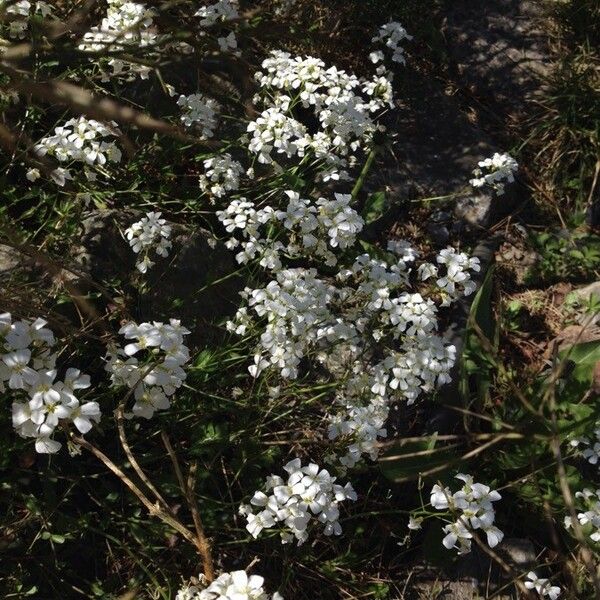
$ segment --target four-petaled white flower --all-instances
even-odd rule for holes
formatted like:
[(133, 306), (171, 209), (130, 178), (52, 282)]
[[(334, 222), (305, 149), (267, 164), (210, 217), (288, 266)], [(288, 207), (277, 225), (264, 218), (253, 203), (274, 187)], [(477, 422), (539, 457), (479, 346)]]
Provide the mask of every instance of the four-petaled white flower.
[(495, 517), (495, 511), (492, 503), (501, 499), (501, 495), (495, 490), (491, 490), (489, 486), (479, 483), (475, 483), (472, 476), (467, 474), (457, 474), (456, 478), (462, 481), (464, 485), (461, 489), (453, 493), (449, 488), (435, 484), (431, 490), (430, 499), (431, 506), (435, 509), (447, 511), (455, 520), (445, 526), (443, 530), (446, 535), (443, 540), (443, 545), (449, 549), (455, 548), (462, 554), (470, 552), (473, 535), (473, 531), (480, 529), (486, 534), (488, 545), (492, 548), (498, 545), (502, 540), (504, 536), (503, 532), (494, 525)]
[(561, 588), (558, 586), (553, 586), (548, 579), (538, 577), (535, 572), (532, 571), (527, 574), (527, 579), (524, 584), (527, 589), (534, 590), (542, 597), (547, 597), (551, 600), (555, 600), (561, 595)]

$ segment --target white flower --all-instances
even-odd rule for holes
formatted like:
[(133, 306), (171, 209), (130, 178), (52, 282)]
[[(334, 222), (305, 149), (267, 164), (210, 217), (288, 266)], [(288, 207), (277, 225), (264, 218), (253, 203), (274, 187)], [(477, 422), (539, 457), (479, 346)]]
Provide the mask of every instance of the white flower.
[(484, 528), (487, 537), (487, 541), (490, 548), (493, 548), (499, 544), (502, 540), (505, 534), (495, 526), (492, 526), (488, 528)]
[(430, 502), (433, 508), (437, 510), (443, 510), (449, 508), (449, 500), (452, 496), (451, 491), (447, 488), (443, 488), (436, 484), (432, 487)]
[[(121, 348), (109, 347), (105, 369), (111, 374), (111, 383), (113, 387), (124, 386), (133, 389), (135, 402), (131, 410), (134, 416), (150, 419), (157, 410), (164, 410), (170, 407), (170, 398), (183, 383), (186, 377), (183, 367), (190, 359), (189, 349), (184, 344), (184, 336), (190, 333), (178, 320), (172, 318), (168, 324), (159, 322), (137, 324), (133, 322), (125, 323), (118, 332), (133, 341)], [(140, 363), (137, 357), (142, 353), (147, 357)], [(149, 363), (154, 365), (149, 369)]]
[[(371, 41), (384, 43), (386, 47), (392, 51), (391, 61), (405, 64), (404, 49), (398, 44), (403, 40), (412, 40), (412, 36), (409, 35), (401, 24), (392, 20), (390, 22), (381, 26), (377, 35)], [(376, 63), (380, 61), (372, 61)]]
[(547, 597), (551, 600), (555, 600), (561, 595), (561, 588), (557, 586), (552, 586), (548, 579), (539, 578), (534, 571), (532, 571), (527, 574), (527, 579), (524, 583), (525, 587), (531, 590), (535, 589), (538, 594), (543, 597)]
[[(57, 379), (56, 354), (52, 354), (50, 349), (55, 343), (54, 335), (44, 319), (13, 321), (9, 313), (0, 314), (0, 343), (8, 352), (0, 356), (0, 389), (5, 390), (3, 382), (7, 381), (10, 389), (23, 390), (28, 397), (27, 401), (13, 401), (12, 406), (12, 424), (19, 436), (36, 439), (35, 448), (39, 453), (55, 453), (62, 445), (52, 437), (57, 426), (75, 418), (79, 417), (79, 403), (73, 393), (75, 389), (82, 389), (90, 386), (89, 377), (76, 369), (68, 368), (63, 380)], [(89, 403), (82, 412), (86, 419), (93, 418), (96, 422), (101, 418), (98, 403)], [(89, 431), (91, 424), (77, 419), (76, 425), (82, 433)]]
[(308, 525), (315, 520), (323, 524), (324, 535), (340, 535), (342, 531), (339, 522), (339, 503), (348, 500), (356, 500), (356, 494), (350, 483), (343, 487), (334, 483), (336, 478), (331, 476), (328, 471), (312, 463), (303, 468), (300, 459), (295, 459), (283, 467), (289, 476), (286, 482), (274, 475), (267, 479), (265, 491), (274, 491), (270, 496), (258, 490), (251, 499), (251, 505), (260, 508), (259, 512), (255, 513), (244, 505), (242, 512), (246, 515), (247, 523), (246, 528), (255, 539), (265, 529), (274, 527), (279, 524), (285, 526), (281, 531), (282, 543), (288, 543), (290, 534), (297, 539), (298, 546), (308, 539)]
[(237, 19), (239, 15), (237, 10), (238, 4), (237, 0), (218, 0), (215, 4), (202, 6), (197, 11), (194, 15), (201, 18), (200, 23), (201, 27), (211, 27), (217, 23)]
[(570, 441), (570, 445), (574, 447), (586, 446), (581, 452), (581, 456), (591, 464), (594, 465), (598, 464), (600, 460), (600, 424), (596, 422), (596, 426), (594, 429), (595, 440), (592, 440), (587, 437), (583, 436), (579, 438), (575, 438)]
[(467, 474), (457, 474), (456, 478), (462, 481), (464, 485), (461, 489), (454, 493), (448, 488), (443, 488), (436, 484), (431, 491), (431, 506), (437, 510), (449, 510), (453, 515), (459, 513), (459, 518), (453, 523), (445, 526), (443, 530), (446, 534), (442, 544), (449, 549), (454, 548), (458, 549), (460, 554), (469, 552), (471, 548), (472, 530), (482, 529), (486, 534), (488, 544), (492, 549), (501, 542), (504, 536), (503, 532), (494, 525), (495, 513), (492, 503), (501, 499), (500, 494), (486, 485), (479, 483), (475, 483), (472, 476)]
[[(42, 138), (33, 149), (39, 156), (51, 155), (61, 162), (79, 162), (85, 165), (84, 172), (89, 179), (89, 166), (104, 166), (107, 162), (118, 163), (121, 159), (121, 152), (114, 140), (108, 140), (116, 135), (117, 131), (116, 123), (111, 122), (109, 127), (97, 121), (83, 117), (67, 121), (63, 126), (56, 127), (53, 135)], [(73, 176), (68, 169), (60, 167), (51, 172), (50, 176), (58, 186), (64, 186), (67, 180), (72, 180)], [(27, 177), (31, 182), (39, 177), (38, 169), (33, 169), (28, 172)]]
[(26, 176), (26, 177), (30, 182), (34, 182), (41, 177), (41, 174), (38, 168), (32, 168), (27, 171)]
[[(310, 150), (318, 160), (322, 162), (320, 177), (324, 181), (348, 178), (346, 168), (357, 160), (354, 153), (362, 146), (370, 143), (373, 135), (378, 128), (370, 115), (393, 103), (390, 78), (381, 73), (371, 80), (362, 80), (353, 75), (334, 67), (327, 68), (321, 60), (313, 57), (293, 57), (287, 52), (275, 50), (262, 62), (262, 71), (255, 75), (263, 93), (257, 95), (257, 102), (263, 102), (267, 107), (248, 129), (253, 135), (248, 149), (258, 155), (258, 162), (269, 164), (273, 161), (273, 150), (290, 158), (294, 156), (302, 157)], [(319, 130), (311, 135), (306, 127), (289, 113), (293, 97), (298, 97), (305, 109), (310, 109), (319, 123)]]
[(49, 371), (36, 373), (37, 377), (31, 384), (29, 389), (30, 397), (30, 406), (35, 409), (39, 409), (44, 404), (57, 403), (61, 401), (61, 395), (60, 388), (53, 383), (57, 373), (55, 369)]
[(449, 247), (440, 251), (436, 259), (439, 264), (446, 267), (446, 274), (438, 279), (436, 283), (443, 295), (444, 299), (442, 305), (444, 306), (449, 304), (462, 296), (466, 296), (471, 294), (475, 291), (476, 287), (474, 283), (471, 279), (471, 271), (479, 272), (480, 268), (479, 258), (473, 257), (469, 257), (464, 253), (458, 253), (453, 247)]
[(54, 440), (47, 437), (41, 437), (36, 439), (35, 446), (36, 452), (43, 454), (52, 454), (58, 452), (62, 446), (60, 442)]
[(213, 137), (218, 121), (218, 111), (220, 107), (216, 101), (207, 97), (200, 93), (196, 93), (188, 96), (182, 95), (178, 99), (177, 103), (181, 108), (183, 112), (180, 119), (186, 127), (194, 127), (198, 129), (202, 139), (207, 139)]
[(31, 358), (31, 351), (27, 349), (22, 349), (11, 352), (2, 356), (2, 360), (8, 369), (10, 374), (8, 384), (11, 389), (27, 389), (30, 385), (34, 384), (38, 377), (38, 375), (32, 368), (28, 366)]
[[(83, 40), (77, 49), (87, 52), (121, 52), (129, 46), (140, 47), (148, 47), (153, 45), (158, 41), (158, 36), (152, 28), (154, 12), (142, 4), (125, 0), (108, 0), (108, 9), (105, 17), (100, 24), (84, 34)], [(133, 79), (136, 75), (146, 79), (149, 67), (139, 64), (127, 62), (117, 58), (112, 58), (107, 64), (112, 68), (112, 76), (123, 76), (127, 79)]]
[(67, 180), (72, 180), (73, 178), (69, 170), (60, 167), (51, 171), (50, 175), (52, 179), (55, 183), (61, 187), (63, 187)]
[(473, 536), (471, 532), (467, 528), (462, 520), (460, 519), (454, 523), (448, 525), (443, 528), (443, 532), (447, 534), (442, 540), (442, 544), (448, 549), (458, 549), (460, 554), (468, 553), (471, 549), (471, 540)]
[(237, 40), (234, 33), (230, 32), (226, 37), (219, 37), (217, 40), (221, 52), (227, 52), (237, 49)]
[(77, 429), (83, 434), (89, 432), (93, 426), (93, 422), (100, 422), (101, 413), (98, 402), (87, 402), (83, 404), (70, 405), (71, 410), (69, 418), (70, 418)]
[(263, 587), (264, 583), (264, 578), (257, 575), (249, 575), (242, 570), (227, 573), (223, 573), (205, 588), (198, 584), (192, 585), (187, 585), (178, 592), (175, 600), (284, 600), (277, 592), (271, 596), (266, 593)]
[(503, 154), (496, 153), (491, 157), (479, 162), (477, 167), (473, 172), (474, 178), (470, 180), (470, 184), (476, 188), (488, 186), (498, 195), (503, 195), (505, 190), (506, 183), (511, 183), (515, 180), (514, 176), (518, 170), (518, 163), (508, 154)]
[[(595, 491), (585, 488), (581, 491), (576, 492), (575, 496), (579, 503), (583, 506), (584, 510), (577, 514), (577, 519), (582, 526), (590, 525), (591, 529), (590, 538), (596, 542), (600, 541), (600, 489)], [(565, 525), (568, 529), (572, 524), (570, 517), (565, 517)]]
[[(125, 232), (126, 237), (134, 253), (141, 255), (136, 262), (136, 268), (142, 273), (146, 273), (148, 269), (155, 264), (150, 258), (150, 252), (153, 251), (160, 256), (164, 257), (168, 256), (168, 251), (172, 245), (170, 240), (171, 232), (171, 226), (167, 225), (165, 219), (161, 218), (162, 213), (158, 212), (149, 212), (137, 222), (131, 225)], [(140, 340), (139, 343), (146, 343), (146, 340)], [(134, 349), (131, 353), (132, 355), (138, 350)]]
[(210, 191), (212, 195), (218, 198), (223, 197), (227, 192), (239, 189), (240, 183), (240, 176), (244, 174), (244, 169), (240, 163), (232, 159), (230, 154), (225, 153), (205, 160), (203, 163), (205, 171), (204, 175), (200, 175), (200, 187), (202, 191)]

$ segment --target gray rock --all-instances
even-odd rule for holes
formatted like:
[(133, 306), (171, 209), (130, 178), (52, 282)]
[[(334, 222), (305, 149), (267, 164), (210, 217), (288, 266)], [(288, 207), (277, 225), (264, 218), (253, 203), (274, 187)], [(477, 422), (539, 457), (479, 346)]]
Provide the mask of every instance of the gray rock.
[[(460, 578), (471, 578), (481, 584), (489, 585), (491, 589), (500, 587), (511, 581), (513, 577), (509, 576), (499, 565), (477, 546), (474, 545), (472, 551), (464, 556), (458, 561), (456, 575)], [(505, 538), (494, 550), (503, 561), (517, 574), (531, 569), (537, 564), (535, 549), (531, 541), (523, 538)]]
[(149, 290), (140, 306), (141, 318), (148, 319), (175, 317), (180, 318), (187, 327), (193, 331), (192, 340), (200, 344), (212, 343), (220, 339), (224, 333), (221, 323), (225, 318), (233, 315), (241, 302), (239, 292), (245, 287), (242, 278), (234, 274), (237, 267), (232, 253), (207, 230), (201, 229), (190, 231), (174, 225), (172, 238), (173, 246), (170, 255), (163, 265), (157, 265), (150, 270), (147, 278)]
[(474, 190), (458, 198), (455, 205), (455, 214), (461, 224), (469, 230), (478, 231), (489, 228), (517, 207), (519, 203), (524, 201), (525, 191), (519, 182), (515, 182), (506, 186), (504, 195), (499, 196), (490, 190)]
[(500, 556), (512, 567), (519, 572), (532, 569), (537, 564), (537, 558), (535, 548), (531, 540), (523, 538), (505, 538), (497, 549)]
[(600, 301), (600, 280), (579, 288), (573, 290), (572, 294), (574, 294), (584, 302), (588, 302), (593, 300)]
[(597, 327), (600, 323), (600, 310), (596, 310), (596, 306), (600, 301), (600, 281), (574, 289), (566, 295), (564, 302), (567, 313), (574, 313), (577, 320), (583, 328), (592, 328)]
[[(130, 317), (139, 320), (165, 320), (177, 317), (192, 333), (189, 340), (195, 344), (210, 344), (223, 337), (224, 331), (220, 324), (225, 318), (233, 314), (239, 304), (239, 291), (244, 288), (241, 279), (235, 276), (236, 264), (232, 254), (205, 229), (193, 229), (172, 223), (172, 248), (167, 258), (152, 256), (155, 265), (143, 276), (135, 269), (135, 255), (123, 235), (124, 229), (140, 218), (141, 214), (130, 211), (107, 210), (90, 212), (83, 222), (83, 234), (79, 243), (72, 253), (80, 268), (96, 282), (105, 282), (123, 289), (130, 298), (127, 306), (133, 306), (135, 314)], [(85, 287), (85, 281), (80, 281), (81, 285)]]
[(132, 223), (136, 220), (136, 213), (132, 211), (112, 210), (95, 210), (88, 213), (82, 221), (82, 235), (80, 241), (72, 250), (72, 255), (81, 270), (88, 274), (95, 280), (99, 282), (121, 282), (129, 280), (135, 267), (135, 256), (121, 233)]
[(23, 257), (19, 251), (10, 246), (0, 244), (0, 274), (4, 274), (13, 270), (23, 263)]
[(457, 98), (447, 92), (442, 83), (412, 70), (409, 75), (411, 83), (410, 87), (402, 93), (398, 108), (393, 115), (393, 121), (387, 124), (389, 130), (401, 132), (391, 148), (398, 167), (393, 171), (400, 180), (411, 182), (414, 196), (422, 198), (454, 194), (468, 188), (468, 182), (478, 161), (500, 150), (483, 130), (469, 120)]
[[(480, 580), (467, 576), (461, 576), (451, 577), (446, 573), (429, 570), (425, 574), (420, 575), (405, 596), (405, 600), (482, 600), (492, 593), (496, 586), (486, 578)], [(516, 591), (507, 588), (493, 596), (495, 600), (516, 600), (520, 597)]]
[(440, 246), (445, 246), (449, 243), (450, 237), (450, 231), (446, 225), (431, 222), (426, 224), (426, 229), (428, 234), (431, 240), (435, 245)]
[(480, 597), (478, 593), (478, 583), (474, 580), (465, 580), (451, 581), (440, 579), (420, 582), (415, 586), (415, 598), (426, 600), (478, 600)]

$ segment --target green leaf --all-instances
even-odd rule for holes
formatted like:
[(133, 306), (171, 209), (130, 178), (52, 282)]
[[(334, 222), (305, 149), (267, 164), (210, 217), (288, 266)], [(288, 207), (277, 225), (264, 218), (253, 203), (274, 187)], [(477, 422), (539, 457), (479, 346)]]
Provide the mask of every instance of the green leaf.
[(380, 468), (385, 477), (393, 481), (398, 482), (416, 479), (422, 474), (435, 469), (456, 464), (460, 459), (454, 447), (437, 446), (437, 434), (418, 441), (404, 442), (400, 440), (387, 450), (379, 459)]
[(596, 340), (575, 345), (561, 352), (558, 357), (562, 360), (567, 360), (575, 365), (570, 374), (570, 379), (574, 380), (588, 388), (592, 384), (592, 380), (595, 366), (600, 360), (600, 340)]
[(481, 287), (474, 298), (471, 308), (469, 319), (470, 323), (475, 321), (492, 346), (497, 347), (496, 332), (496, 325), (493, 316), (492, 305), (493, 279), (494, 267), (492, 266), (487, 272)]
[(496, 464), (503, 470), (518, 470), (530, 466), (533, 461), (537, 461), (545, 454), (549, 451), (548, 447), (536, 440), (537, 441), (521, 442), (517, 441), (513, 443), (505, 450), (497, 451), (495, 458)]
[(359, 240), (360, 245), (366, 253), (368, 253), (372, 258), (376, 258), (382, 260), (389, 260), (390, 254), (384, 250), (373, 244), (369, 242), (363, 240)]
[[(489, 391), (492, 381), (495, 357), (489, 353), (489, 345), (495, 351), (498, 346), (498, 329), (494, 318), (492, 306), (493, 288), (493, 276), (494, 270), (492, 266), (487, 272), (483, 282), (472, 303), (467, 325), (464, 348), (461, 359), (459, 389), (464, 403), (468, 406), (471, 401), (471, 394), (475, 394), (479, 401), (480, 409), (486, 404), (489, 398)], [(480, 336), (484, 336), (488, 343), (484, 343)]]
[(582, 364), (589, 364), (591, 361), (594, 365), (600, 358), (600, 340), (594, 341), (577, 344), (569, 348), (564, 350), (559, 354), (560, 358), (566, 358), (572, 362), (579, 365)]
[(291, 171), (287, 171), (282, 174), (282, 178), (284, 182), (286, 187), (283, 189), (291, 189), (299, 191), (305, 189), (307, 185), (307, 181), (299, 175)]
[(362, 217), (367, 225), (377, 220), (385, 213), (387, 204), (385, 192), (381, 191), (372, 194), (368, 197), (361, 212)]

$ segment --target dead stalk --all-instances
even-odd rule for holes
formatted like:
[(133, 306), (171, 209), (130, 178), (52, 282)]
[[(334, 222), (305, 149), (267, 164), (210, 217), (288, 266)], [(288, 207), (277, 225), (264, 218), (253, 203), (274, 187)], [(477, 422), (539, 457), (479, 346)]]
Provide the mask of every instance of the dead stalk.
[(170, 458), (178, 480), (182, 494), (187, 502), (193, 520), (200, 552), (203, 564), (203, 569), (205, 576), (209, 581), (213, 580), (215, 575), (210, 544), (205, 532), (196, 498), (194, 491), (197, 468), (197, 463), (193, 462), (190, 467), (190, 471), (187, 481), (184, 479), (180, 464), (169, 438), (165, 431), (161, 431), (161, 436), (165, 447)]

